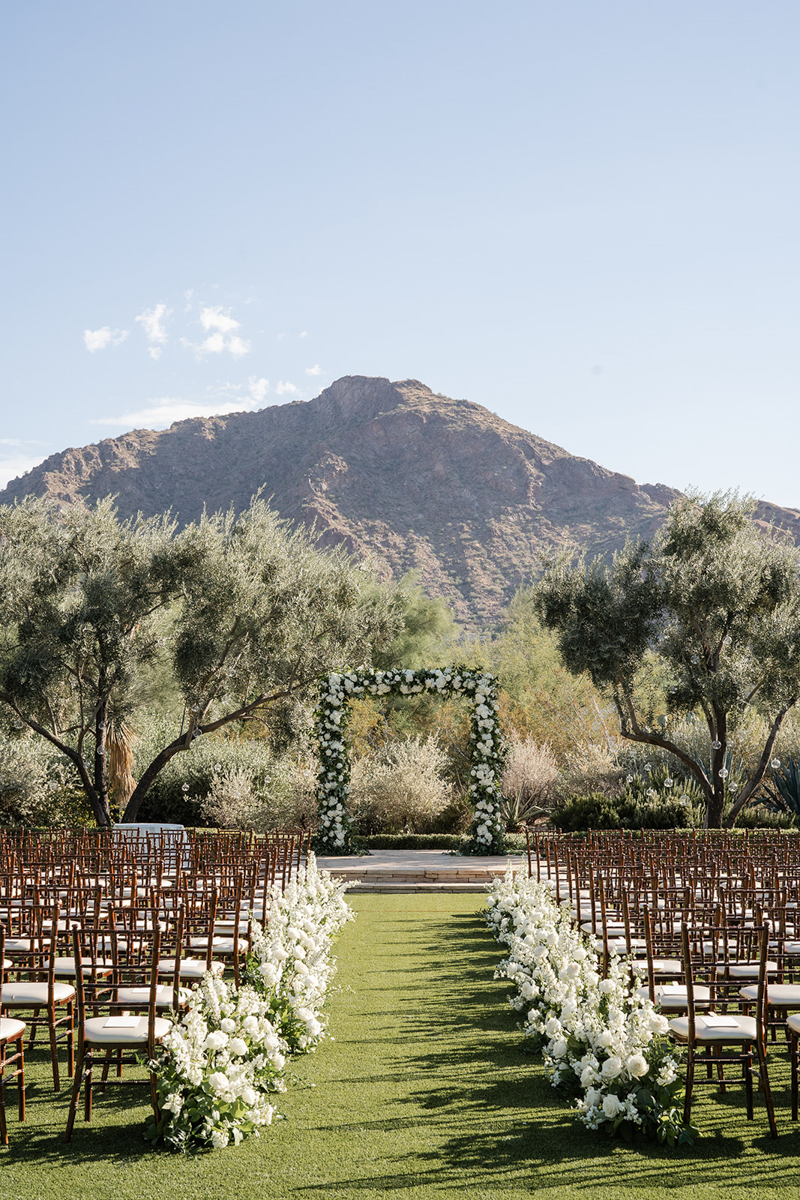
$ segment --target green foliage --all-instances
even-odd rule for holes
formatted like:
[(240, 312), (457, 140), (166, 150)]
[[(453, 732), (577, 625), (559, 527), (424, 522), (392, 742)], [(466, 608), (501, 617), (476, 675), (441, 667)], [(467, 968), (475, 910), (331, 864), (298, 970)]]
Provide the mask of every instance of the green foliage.
[(291, 709), (324, 671), (369, 659), (374, 648), (392, 639), (400, 628), (404, 601), (354, 564), (343, 550), (321, 551), (308, 530), (291, 531), (259, 498), (244, 513), (207, 516), (179, 533), (166, 517), (120, 522), (110, 500), (88, 510), (75, 504), (63, 513), (46, 500), (29, 500), (0, 512), (0, 705), (49, 743), (71, 764), (100, 824), (110, 823), (109, 740), (114, 723), (134, 727), (150, 688), (180, 701), (168, 734), (142, 771), (124, 816), (134, 820), (149, 789), (172, 758), (187, 751), (195, 740), (234, 722), (261, 721), (273, 705), (283, 708), (282, 724), (291, 723)]
[[(727, 790), (730, 725), (755, 705), (769, 724), (757, 763), (750, 770), (729, 813), (732, 822), (759, 787), (783, 719), (800, 697), (800, 556), (793, 544), (760, 530), (751, 519), (753, 501), (726, 493), (705, 498), (693, 493), (676, 502), (653, 544), (628, 544), (609, 567), (599, 560), (572, 568), (565, 558), (553, 563), (535, 591), (535, 609), (544, 626), (556, 634), (561, 657), (572, 674), (588, 673), (596, 687), (607, 689), (617, 711), (621, 736), (635, 742), (660, 747), (675, 755), (692, 775), (704, 796), (709, 826), (721, 825)], [(689, 712), (702, 713), (708, 732), (708, 753), (700, 758), (672, 738), (668, 722)], [(657, 727), (640, 689), (649, 672), (646, 694), (665, 689), (665, 725)]]
[(676, 783), (662, 766), (640, 775), (629, 775), (621, 792), (614, 796), (603, 793), (575, 796), (564, 805), (552, 811), (551, 820), (557, 829), (567, 832), (595, 829), (671, 829), (692, 827), (702, 812), (702, 797), (697, 788), (682, 781), (676, 791)]
[(772, 811), (786, 813), (796, 818), (800, 815), (800, 763), (791, 759), (787, 763), (773, 768), (771, 779), (773, 786), (764, 785), (763, 792), (767, 798), (761, 801)]

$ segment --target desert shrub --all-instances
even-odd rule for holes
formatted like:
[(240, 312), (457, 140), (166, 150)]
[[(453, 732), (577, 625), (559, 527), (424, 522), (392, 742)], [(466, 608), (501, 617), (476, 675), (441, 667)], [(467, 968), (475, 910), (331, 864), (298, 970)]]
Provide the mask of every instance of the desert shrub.
[(755, 803), (745, 807), (739, 815), (736, 824), (737, 828), (744, 829), (777, 829), (797, 830), (798, 818), (793, 813), (772, 811), (760, 803)]
[(196, 826), (212, 819), (211, 811), (217, 812), (212, 822), (226, 828), (253, 828), (258, 831), (310, 825), (315, 817), (314, 768), (287, 755), (275, 756), (264, 740), (207, 736), (197, 740), (189, 750), (177, 756), (163, 769), (148, 792), (139, 814), (141, 820), (155, 820)]
[(565, 757), (564, 766), (556, 786), (556, 797), (563, 802), (576, 795), (601, 794), (612, 796), (619, 792), (623, 781), (622, 771), (617, 760), (616, 747), (608, 743), (591, 740), (583, 740), (575, 744)]
[(386, 744), (378, 751), (364, 756), (353, 763), (351, 778), (351, 810), (360, 833), (441, 832), (442, 818), (453, 804), (453, 795), (445, 777), (447, 757), (435, 740), (417, 736)]
[(553, 812), (551, 822), (562, 831), (576, 831), (590, 829), (659, 829), (688, 828), (702, 823), (704, 810), (703, 798), (698, 788), (681, 780), (677, 788), (676, 781), (663, 766), (647, 768), (641, 775), (627, 775), (623, 789), (615, 797), (601, 792), (576, 796)]
[(32, 737), (0, 731), (0, 826), (62, 827), (94, 824), (94, 817), (70, 763), (40, 740)]
[(200, 804), (200, 814), (207, 825), (229, 830), (245, 830), (256, 827), (263, 804), (254, 790), (253, 782), (249, 774), (240, 767), (230, 767), (214, 774), (209, 792)]
[(551, 822), (555, 828), (562, 832), (573, 832), (591, 829), (620, 829), (620, 815), (613, 796), (596, 792), (585, 795), (576, 795), (556, 808), (551, 815)]
[(513, 734), (509, 741), (505, 764), (500, 783), (503, 799), (502, 811), (507, 829), (517, 828), (521, 823), (534, 819), (551, 808), (556, 794), (556, 786), (560, 773), (557, 761), (548, 743), (539, 744), (531, 737), (521, 738)]

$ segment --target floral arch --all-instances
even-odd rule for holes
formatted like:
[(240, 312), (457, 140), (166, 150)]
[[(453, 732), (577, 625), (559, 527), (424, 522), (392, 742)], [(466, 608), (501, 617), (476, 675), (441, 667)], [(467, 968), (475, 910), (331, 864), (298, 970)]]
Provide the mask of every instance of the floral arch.
[(503, 760), (498, 719), (496, 680), (491, 674), (453, 667), (445, 669), (399, 670), (332, 673), (321, 681), (319, 705), (315, 715), (315, 734), (319, 758), (317, 794), (320, 827), (314, 844), (319, 853), (342, 854), (356, 852), (357, 845), (348, 808), (350, 765), (346, 734), (349, 701), (369, 695), (413, 695), (427, 692), (441, 696), (462, 696), (472, 701), (470, 738), (471, 770), (470, 796), (475, 807), (467, 851), (476, 854), (498, 854), (504, 852), (504, 826), (500, 816), (501, 795), (498, 780), (498, 772)]

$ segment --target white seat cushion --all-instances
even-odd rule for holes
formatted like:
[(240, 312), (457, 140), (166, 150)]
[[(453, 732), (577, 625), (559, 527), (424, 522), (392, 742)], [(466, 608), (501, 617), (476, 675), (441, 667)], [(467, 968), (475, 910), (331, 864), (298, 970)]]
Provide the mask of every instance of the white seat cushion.
[[(800, 985), (782, 984), (769, 984), (767, 991), (767, 1002), (772, 1006), (778, 1008), (793, 1008), (800, 1009)], [(757, 999), (758, 986), (754, 984), (741, 988), (739, 994), (744, 999), (754, 1003)]]
[(6, 937), (5, 942), (5, 951), (9, 953), (21, 953), (30, 951), (31, 947), (31, 943), (30, 939), (24, 938)]
[(20, 1036), (26, 1029), (25, 1023), (15, 1019), (9, 1018), (0, 1018), (0, 1041), (6, 1041), (14, 1039)]
[[(99, 1046), (109, 1045), (141, 1046), (147, 1044), (147, 1033), (148, 1021), (146, 1015), (139, 1020), (137, 1027), (129, 1028), (105, 1028), (106, 1017), (91, 1018), (84, 1025), (84, 1039), (86, 1043)], [(171, 1023), (163, 1018), (155, 1017), (155, 1040), (161, 1040), (171, 1028)]]
[[(721, 1044), (755, 1042), (757, 1035), (755, 1019), (737, 1014), (730, 1014), (731, 1019), (735, 1019), (737, 1027), (711, 1027), (707, 1026), (702, 1016), (697, 1014), (695, 1028), (696, 1040), (705, 1043), (716, 1043)], [(680, 1040), (688, 1041), (688, 1016), (673, 1018), (669, 1023), (670, 1031)]]
[[(758, 962), (742, 962), (740, 963), (729, 963), (727, 967), (728, 977), (732, 979), (757, 978), (760, 967)], [(768, 961), (766, 964), (766, 970), (767, 974), (776, 974), (778, 969), (776, 962)], [(724, 963), (716, 965), (716, 973), (718, 977), (724, 977), (726, 968)]]
[[(149, 987), (120, 987), (117, 992), (115, 1003), (122, 1007), (148, 1007), (150, 991)], [(173, 990), (171, 986), (161, 983), (156, 990), (156, 1005), (160, 1007), (166, 1007), (171, 1005), (173, 997)]]
[[(660, 1006), (663, 1012), (684, 1012), (688, 1006), (687, 991), (685, 985), (675, 990), (657, 986), (655, 990), (655, 1003)], [(710, 1004), (711, 998), (710, 988), (700, 985), (694, 985), (694, 995), (696, 1008), (706, 1007)], [(638, 995), (645, 999), (649, 998), (649, 987), (640, 987), (637, 991)]]
[[(189, 958), (180, 960), (179, 974), (181, 978), (201, 979), (207, 970), (206, 959)], [(174, 959), (164, 959), (159, 961), (158, 968), (159, 974), (170, 975), (174, 974), (175, 963)]]
[[(41, 983), (24, 981), (3, 984), (2, 993), (2, 1001), (3, 1007), (17, 1007), (46, 1006), (48, 1001), (48, 986), (46, 982)], [(53, 987), (53, 998), (56, 1003), (62, 1003), (73, 999), (75, 995), (75, 988), (68, 984), (56, 982)]]
[[(75, 974), (75, 962), (73, 957), (56, 957), (54, 967), (55, 975), (74, 978)], [(96, 960), (96, 974), (105, 978), (113, 973), (113, 963), (109, 960)], [(90, 979), (92, 972), (91, 959), (86, 957), (83, 961), (84, 967), (83, 976)]]
[[(215, 936), (212, 940), (212, 946), (215, 951), (219, 953), (233, 953), (234, 947), (234, 939), (231, 937), (225, 937)], [(191, 949), (205, 949), (208, 943), (207, 938), (190, 938), (189, 943)], [(248, 946), (246, 939), (239, 939), (238, 946), (240, 953), (246, 953)]]
[[(678, 959), (653, 959), (653, 966), (654, 973), (660, 975), (680, 975), (682, 972), (682, 962)], [(648, 967), (646, 960), (638, 961), (632, 963), (632, 971), (638, 975), (647, 974)]]

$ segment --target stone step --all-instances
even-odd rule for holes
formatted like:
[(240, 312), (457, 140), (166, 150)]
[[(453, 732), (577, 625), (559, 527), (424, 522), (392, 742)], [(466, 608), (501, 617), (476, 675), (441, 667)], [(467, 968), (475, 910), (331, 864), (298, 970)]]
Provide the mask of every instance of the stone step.
[(330, 872), (332, 876), (354, 882), (366, 881), (392, 883), (442, 883), (446, 882), (461, 883), (489, 883), (504, 872), (500, 871), (467, 869), (459, 870), (446, 870), (398, 871), (365, 868), (360, 869), (356, 868), (338, 869), (332, 868)]
[(486, 893), (486, 882), (472, 882), (456, 883), (451, 881), (437, 882), (418, 882), (404, 881), (389, 883), (375, 879), (356, 882), (349, 887), (347, 893), (371, 892), (393, 894), (424, 892), (431, 893)]

